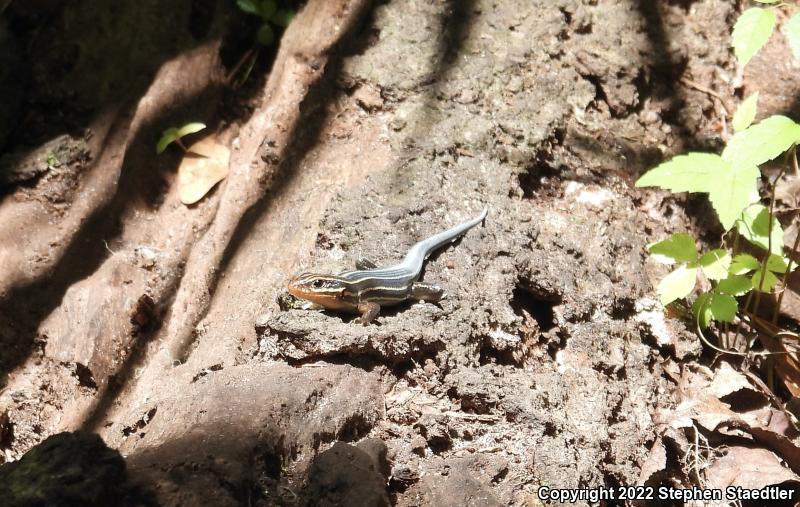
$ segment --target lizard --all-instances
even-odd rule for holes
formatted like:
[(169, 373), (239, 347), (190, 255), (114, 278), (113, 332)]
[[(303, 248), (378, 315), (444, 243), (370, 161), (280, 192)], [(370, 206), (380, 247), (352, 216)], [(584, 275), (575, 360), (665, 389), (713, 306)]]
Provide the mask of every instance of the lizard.
[(310, 301), (326, 309), (360, 314), (358, 321), (365, 325), (371, 323), (379, 313), (382, 306), (396, 305), (410, 299), (431, 302), (438, 302), (444, 297), (444, 289), (438, 286), (417, 281), (421, 274), (423, 266), (429, 255), (446, 244), (455, 241), (473, 227), (484, 222), (488, 212), (488, 206), (476, 217), (418, 242), (410, 248), (401, 262), (384, 268), (379, 268), (372, 262), (364, 258), (359, 258), (356, 262), (356, 270), (343, 272), (335, 275), (314, 273), (303, 273), (291, 279), (288, 285), (288, 292), (294, 297)]

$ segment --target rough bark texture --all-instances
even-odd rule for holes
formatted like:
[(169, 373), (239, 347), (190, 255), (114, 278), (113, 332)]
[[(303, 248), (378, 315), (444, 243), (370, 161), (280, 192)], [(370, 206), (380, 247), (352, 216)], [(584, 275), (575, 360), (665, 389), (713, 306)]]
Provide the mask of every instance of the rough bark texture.
[[(679, 83), (683, 77), (710, 86), (728, 86), (735, 71), (727, 46), (733, 7), (728, 1), (662, 2), (623, 0), (392, 1), (373, 5), (365, 0), (309, 0), (285, 31), (267, 79), (255, 76), (238, 92), (223, 88), (223, 29), (234, 14), (225, 2), (181, 2), (172, 9), (181, 17), (169, 31), (156, 22), (159, 2), (121, 2), (121, 12), (90, 9), (98, 3), (87, 0), (40, 23), (64, 40), (98, 41), (72, 59), (53, 101), (82, 110), (79, 132), (57, 124), (26, 141), (0, 129), (10, 155), (0, 159), (0, 348), (0, 449), (13, 461), (54, 433), (82, 429), (96, 432), (126, 459), (128, 476), (165, 505), (533, 505), (537, 487), (636, 484), (656, 434), (652, 414), (674, 403), (674, 385), (662, 362), (696, 357), (700, 347), (679, 321), (666, 321), (651, 288), (661, 269), (645, 262), (645, 244), (686, 220), (680, 205), (631, 188), (642, 169), (689, 146), (715, 147), (720, 143), (715, 102), (706, 94)], [(448, 295), (440, 304), (406, 304), (383, 311), (374, 326), (358, 326), (347, 316), (279, 307), (289, 275), (310, 268), (323, 272), (349, 269), (360, 254), (382, 264), (398, 260), (415, 241), (475, 215), (484, 205), (490, 207), (486, 223), (427, 261), (423, 280), (444, 285)], [(232, 147), (231, 175), (200, 203), (186, 208), (177, 198), (174, 154), (156, 158), (152, 147), (164, 127), (200, 119)], [(102, 45), (104, 32), (79, 36), (64, 28), (82, 24), (127, 33), (113, 24), (117, 14), (142, 20), (143, 39), (154, 40), (138, 53), (123, 43)], [(134, 55), (103, 92), (82, 89), (76, 74), (126, 51)], [(30, 19), (31, 13), (13, 3), (10, 20)], [(5, 26), (1, 35), (20, 45), (23, 36)], [(10, 96), (27, 96), (0, 73)], [(34, 115), (43, 116), (45, 105), (28, 100)], [(47, 43), (38, 38), (31, 48), (47, 55)], [(70, 135), (42, 148), (50, 133)], [(21, 110), (10, 108), (0, 118), (19, 118)], [(46, 162), (52, 152), (63, 158), (58, 165)]]

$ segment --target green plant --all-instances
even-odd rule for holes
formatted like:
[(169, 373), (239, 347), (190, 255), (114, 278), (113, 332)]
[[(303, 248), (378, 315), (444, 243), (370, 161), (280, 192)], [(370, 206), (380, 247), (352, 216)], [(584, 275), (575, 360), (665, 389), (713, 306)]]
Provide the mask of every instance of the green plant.
[(730, 139), (721, 155), (697, 152), (677, 156), (644, 174), (636, 183), (637, 187), (656, 186), (676, 192), (707, 193), (723, 229), (745, 240), (764, 252), (763, 266), (754, 256), (737, 252), (736, 245), (714, 249), (702, 254), (697, 252), (694, 238), (685, 233), (677, 233), (665, 240), (651, 245), (647, 248), (655, 259), (666, 264), (676, 264), (677, 268), (660, 282), (657, 289), (661, 302), (665, 305), (689, 295), (694, 289), (698, 275), (701, 271), (712, 284), (712, 290), (701, 295), (695, 302), (693, 309), (703, 328), (713, 319), (732, 323), (738, 307), (735, 297), (743, 295), (753, 290), (769, 293), (778, 282), (776, 274), (784, 274), (790, 265), (783, 255), (783, 232), (771, 210), (757, 202), (759, 198), (757, 187), (761, 174), (758, 166), (784, 153), (800, 141), (800, 125), (783, 116), (773, 116), (739, 131)]
[[(732, 44), (737, 58), (742, 65), (746, 65), (750, 60), (763, 46), (769, 39), (774, 31), (777, 21), (775, 10), (779, 8), (791, 9), (790, 5), (779, 0), (753, 0), (761, 4), (769, 4), (770, 8), (752, 7), (744, 11), (740, 16), (734, 26), (732, 34)], [(800, 60), (800, 12), (794, 12), (784, 26), (784, 34), (795, 57)]]
[[(692, 311), (699, 329), (704, 329), (713, 321), (729, 323), (744, 315), (755, 314), (762, 294), (774, 291), (783, 278), (783, 285), (792, 269), (791, 261), (784, 255), (783, 231), (774, 213), (774, 185), (783, 175), (785, 168), (771, 184), (769, 207), (762, 205), (757, 185), (762, 175), (759, 166), (786, 153), (796, 171), (797, 165), (795, 147), (800, 141), (800, 124), (785, 116), (774, 115), (754, 124), (759, 94), (755, 92), (742, 101), (732, 118), (733, 134), (720, 154), (695, 152), (677, 156), (648, 171), (636, 183), (637, 187), (655, 186), (676, 192), (706, 193), (725, 233), (719, 246), (706, 252), (697, 252), (695, 239), (687, 233), (676, 233), (667, 239), (647, 246), (651, 256), (658, 261), (675, 267), (656, 287), (662, 304), (667, 305), (693, 293), (701, 274), (708, 282), (693, 303)], [(767, 8), (751, 8), (744, 11), (733, 28), (732, 43), (736, 57), (744, 66), (768, 40), (775, 27), (775, 9), (788, 6), (775, 0), (756, 0), (763, 4), (777, 4)], [(800, 14), (794, 14), (785, 25), (784, 30), (795, 56), (800, 57)], [(738, 297), (746, 296), (744, 306), (740, 309)], [(751, 245), (745, 252), (743, 240)], [(777, 307), (773, 316), (773, 324), (777, 317)]]
[[(256, 33), (256, 44), (258, 48), (269, 46), (274, 42), (275, 36), (274, 26), (285, 28), (289, 25), (294, 15), (293, 11), (286, 9), (278, 9), (276, 0), (237, 0), (237, 5), (241, 11), (260, 17), (261, 23)], [(245, 81), (251, 72), (258, 55), (257, 48), (250, 48), (241, 57), (228, 76), (229, 83), (246, 62), (247, 64), (242, 76), (235, 84), (239, 85)]]
[(156, 148), (156, 152), (159, 154), (165, 150), (169, 144), (174, 143), (180, 147), (185, 152), (187, 152), (187, 148), (182, 142), (182, 138), (186, 136), (200, 131), (206, 128), (205, 124), (197, 122), (192, 122), (179, 127), (174, 127), (166, 129), (162, 134), (157, 143)]
[(266, 46), (271, 45), (274, 41), (274, 32), (272, 25), (286, 28), (294, 15), (292, 11), (285, 9), (278, 9), (277, 4), (275, 0), (237, 0), (237, 6), (244, 12), (255, 15), (261, 18), (262, 23), (257, 32), (256, 38), (259, 44)]

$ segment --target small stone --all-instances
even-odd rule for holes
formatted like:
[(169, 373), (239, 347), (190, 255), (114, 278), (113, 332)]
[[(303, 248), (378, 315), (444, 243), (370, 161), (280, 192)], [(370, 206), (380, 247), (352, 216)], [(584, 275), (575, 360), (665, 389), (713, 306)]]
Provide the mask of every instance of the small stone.
[(272, 317), (272, 313), (264, 313), (257, 316), (255, 320), (255, 327), (258, 332), (262, 332), (268, 328), (269, 322)]
[(443, 418), (430, 415), (424, 415), (415, 426), (417, 427), (424, 438), (427, 446), (436, 452), (439, 452), (451, 448), (452, 442), (446, 422)]
[(427, 447), (427, 442), (425, 438), (421, 435), (417, 435), (411, 439), (411, 447), (412, 451), (420, 455), (424, 455), (424, 451)]
[(509, 92), (516, 93), (522, 91), (523, 87), (523, 79), (519, 76), (513, 76), (509, 81), (506, 87)]
[(415, 482), (419, 480), (420, 476), (418, 472), (405, 465), (399, 465), (392, 470), (392, 480), (405, 484), (410, 484)]
[(641, 121), (643, 124), (648, 125), (655, 123), (659, 120), (659, 116), (657, 112), (652, 110), (645, 112), (641, 115)]
[(477, 99), (477, 94), (471, 90), (467, 89), (463, 89), (454, 99), (457, 103), (464, 104), (469, 104), (474, 103)]
[(425, 374), (428, 378), (432, 378), (438, 375), (439, 369), (435, 362), (428, 358), (425, 363), (423, 370)]
[(357, 89), (354, 93), (353, 96), (357, 104), (365, 110), (370, 112), (381, 109), (384, 105), (384, 101), (380, 93), (379, 89), (371, 85), (365, 84)]

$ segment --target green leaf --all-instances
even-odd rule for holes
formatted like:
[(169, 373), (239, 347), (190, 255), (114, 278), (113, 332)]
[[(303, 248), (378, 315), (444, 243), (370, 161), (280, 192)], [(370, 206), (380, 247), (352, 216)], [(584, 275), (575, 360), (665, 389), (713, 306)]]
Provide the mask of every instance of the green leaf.
[(751, 8), (744, 11), (735, 23), (732, 34), (732, 44), (736, 57), (742, 65), (746, 65), (750, 60), (768, 40), (773, 32), (776, 20), (774, 12), (769, 9)]
[[(761, 292), (770, 292), (773, 287), (780, 281), (772, 271), (759, 269), (752, 275), (752, 282), (753, 288)], [(762, 281), (762, 272), (763, 274), (763, 284)]]
[(191, 122), (193, 123), (188, 123), (177, 129), (177, 138), (181, 138), (187, 135), (195, 133), (202, 130), (206, 128), (205, 124), (197, 122)]
[(262, 0), (260, 4), (259, 15), (265, 20), (270, 20), (273, 15), (275, 14), (277, 7), (275, 0)]
[(730, 229), (741, 216), (743, 210), (747, 208), (750, 204), (758, 200), (758, 192), (757, 183), (761, 173), (756, 166), (745, 166), (743, 167), (734, 167), (719, 176), (709, 194), (709, 198), (713, 207), (716, 211), (721, 224), (726, 231)]
[(250, 14), (259, 15), (259, 8), (255, 1), (251, 0), (237, 0), (237, 6), (243, 11)]
[(162, 134), (157, 143), (156, 150), (157, 154), (162, 153), (170, 143), (174, 142), (175, 140), (179, 138), (178, 133), (178, 129), (174, 128), (167, 128)]
[(636, 187), (656, 186), (676, 192), (709, 192), (715, 185), (720, 174), (729, 170), (729, 164), (716, 154), (695, 152), (678, 156), (653, 168), (637, 180)]
[(749, 277), (741, 275), (729, 275), (728, 277), (720, 281), (715, 289), (718, 292), (735, 296), (740, 296), (749, 292), (752, 288), (752, 282)]
[(259, 43), (265, 46), (268, 46), (272, 44), (274, 40), (274, 32), (272, 28), (267, 22), (262, 24), (257, 33), (257, 39)]
[(732, 322), (738, 310), (738, 303), (734, 297), (726, 294), (712, 293), (712, 296), (708, 305), (712, 318), (719, 321), (728, 322)]
[(729, 295), (710, 292), (699, 295), (692, 306), (692, 311), (695, 318), (701, 328), (706, 328), (711, 321), (715, 320), (727, 322), (732, 322), (738, 310), (738, 304), (735, 298)]
[(295, 13), (290, 10), (286, 9), (278, 9), (275, 13), (271, 18), (272, 23), (278, 26), (283, 27), (287, 27), (293, 18)]
[(789, 18), (789, 19), (784, 25), (783, 29), (785, 37), (786, 37), (795, 59), (800, 60), (800, 13), (797, 13)]
[[(749, 207), (743, 211), (740, 219), (737, 223), (737, 230), (745, 239), (767, 251), (769, 244), (769, 229), (770, 220), (769, 209), (762, 205), (758, 204)], [(782, 228), (777, 219), (773, 216), (771, 234), (772, 238), (771, 243), (771, 253), (778, 254), (782, 254), (784, 243), (784, 236)]]
[(788, 260), (781, 256), (773, 253), (767, 260), (767, 269), (771, 271), (776, 273), (783, 274), (786, 272), (788, 265)]
[(698, 256), (694, 239), (688, 233), (675, 233), (669, 238), (660, 242), (648, 245), (648, 250), (656, 261), (666, 264), (671, 264), (679, 262), (693, 262), (697, 260)]
[(789, 118), (779, 115), (774, 115), (735, 134), (728, 142), (722, 154), (722, 158), (730, 163), (735, 167), (744, 167), (757, 166), (778, 156), (786, 151), (800, 139), (800, 126)]
[(708, 327), (708, 325), (712, 319), (712, 314), (709, 305), (712, 295), (710, 292), (701, 294), (697, 297), (692, 306), (692, 312), (696, 321), (700, 327), (704, 329)]
[(656, 186), (676, 192), (707, 192), (724, 228), (730, 229), (744, 208), (757, 199), (757, 180), (760, 174), (756, 166), (747, 166), (733, 167), (731, 163), (714, 154), (696, 152), (675, 157), (669, 161), (661, 164), (643, 175), (636, 183), (637, 187)]
[(720, 280), (726, 278), (728, 275), (728, 271), (731, 264), (731, 256), (725, 249), (715, 249), (706, 253), (700, 258), (699, 263), (702, 268), (704, 273), (709, 279), (716, 280)]
[(732, 126), (735, 131), (741, 131), (747, 129), (752, 123), (755, 117), (757, 109), (757, 103), (759, 95), (759, 91), (757, 91), (748, 97), (740, 104), (732, 118)]
[(760, 268), (760, 263), (756, 258), (748, 254), (739, 254), (734, 257), (729, 270), (732, 275), (742, 275), (758, 269)]
[(696, 280), (697, 268), (690, 268), (685, 265), (682, 265), (675, 270), (664, 277), (659, 284), (657, 288), (657, 293), (659, 294), (661, 303), (666, 306), (668, 304), (678, 299), (686, 297), (693, 290)]

